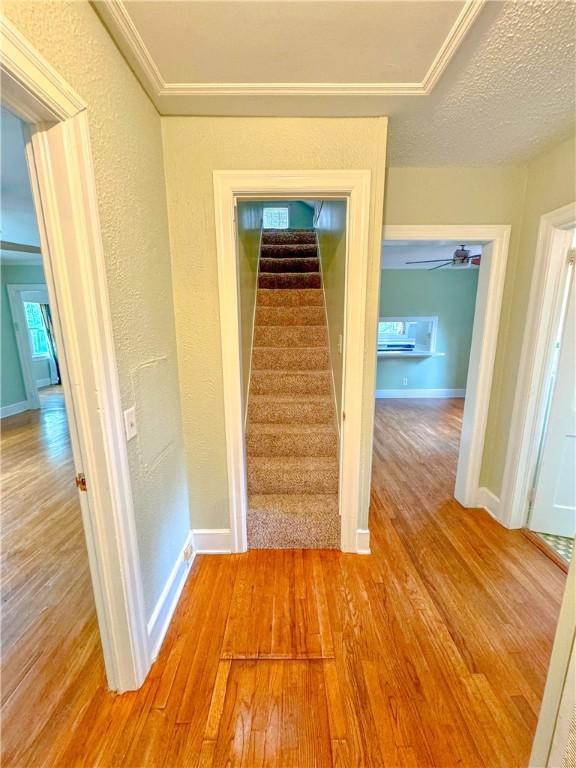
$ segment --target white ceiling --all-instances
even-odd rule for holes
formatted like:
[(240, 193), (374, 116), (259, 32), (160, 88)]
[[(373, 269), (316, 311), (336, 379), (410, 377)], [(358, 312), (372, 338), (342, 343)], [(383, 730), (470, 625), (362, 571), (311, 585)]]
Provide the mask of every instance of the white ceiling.
[[(23, 245), (38, 246), (40, 242), (25, 156), (25, 145), (22, 131), (23, 123), (5, 108), (1, 108), (0, 116), (1, 150), (1, 157), (0, 240)], [(37, 264), (41, 263), (40, 255), (17, 251), (0, 249), (0, 259), (2, 263)]]
[(567, 137), (573, 129), (576, 106), (574, 85), (576, 25), (576, 3), (572, 0), (343, 0), (129, 0), (101, 0), (94, 5), (162, 115), (341, 116), (390, 115), (389, 163), (393, 165), (486, 165), (523, 162), (549, 144)]
[[(447, 260), (451, 259), (456, 248), (461, 247), (461, 243), (449, 241), (385, 241), (382, 245), (381, 267), (385, 270), (410, 269), (429, 269), (440, 265), (437, 263), (428, 263), (406, 264), (411, 261), (422, 262), (426, 260)], [(471, 255), (482, 254), (482, 245), (467, 243), (464, 245), (471, 250)], [(479, 269), (471, 264), (466, 267), (459, 267), (456, 269)], [(442, 271), (448, 271), (452, 267), (444, 267)]]

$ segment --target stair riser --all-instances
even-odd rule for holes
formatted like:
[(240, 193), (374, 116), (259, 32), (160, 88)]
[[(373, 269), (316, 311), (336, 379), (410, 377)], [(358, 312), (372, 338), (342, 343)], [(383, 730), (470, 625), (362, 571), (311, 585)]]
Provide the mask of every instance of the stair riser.
[(270, 325), (293, 326), (302, 326), (306, 325), (325, 326), (326, 322), (325, 312), (323, 306), (315, 307), (281, 307), (257, 306), (255, 320), (256, 326)]
[(282, 469), (273, 473), (262, 471), (256, 466), (248, 467), (248, 492), (254, 494), (329, 494), (338, 492), (338, 472), (336, 462), (333, 470)]
[(295, 370), (299, 371), (310, 370), (327, 370), (329, 366), (329, 356), (326, 348), (313, 348), (291, 349), (254, 347), (252, 357), (252, 370), (281, 370), (286, 371)]
[(321, 288), (321, 279), (319, 273), (311, 272), (313, 273), (292, 273), (288, 274), (284, 273), (277, 274), (269, 273), (260, 273), (258, 280), (258, 287), (268, 289), (290, 289)]
[(323, 292), (319, 289), (307, 289), (273, 290), (259, 289), (257, 293), (257, 304), (262, 307), (267, 306), (288, 306), (290, 307), (303, 306), (309, 307), (316, 306), (324, 307)]
[(261, 258), (259, 267), (260, 274), (275, 273), (287, 273), (291, 274), (296, 273), (319, 273), (320, 267), (318, 258)]
[(248, 548), (253, 549), (288, 549), (293, 548), (340, 549), (340, 520), (338, 516), (332, 515), (317, 516), (311, 519), (300, 517), (296, 520), (290, 515), (272, 515), (266, 510), (248, 510)]
[(332, 424), (334, 419), (334, 410), (331, 401), (327, 400), (320, 403), (314, 402), (286, 402), (278, 401), (273, 404), (269, 401), (263, 402), (250, 398), (248, 406), (248, 418), (250, 423), (264, 423), (287, 424), (307, 423)]
[(328, 343), (326, 328), (321, 326), (303, 326), (299, 327), (277, 326), (256, 326), (254, 330), (254, 347), (302, 348), (303, 347), (326, 347)]
[(253, 371), (251, 376), (250, 389), (250, 394), (276, 395), (287, 394), (300, 395), (331, 394), (331, 382), (329, 372), (319, 374), (315, 373), (307, 374), (280, 372)]
[(316, 244), (316, 238), (315, 231), (311, 230), (293, 230), (291, 231), (264, 231), (262, 237), (262, 244), (271, 244), (275, 245), (280, 244)]
[(316, 244), (263, 244), (261, 248), (261, 258), (275, 258), (284, 260), (296, 257), (317, 257), (318, 255)]
[(322, 457), (337, 457), (338, 447), (336, 432), (309, 434), (311, 433), (279, 433), (275, 434), (261, 433), (254, 426), (254, 431), (250, 430), (246, 437), (247, 455), (252, 456), (260, 456), (264, 457), (281, 456)]

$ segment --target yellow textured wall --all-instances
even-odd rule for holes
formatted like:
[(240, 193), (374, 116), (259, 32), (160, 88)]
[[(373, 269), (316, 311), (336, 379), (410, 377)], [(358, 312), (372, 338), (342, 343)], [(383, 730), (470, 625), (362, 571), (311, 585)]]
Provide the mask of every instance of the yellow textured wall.
[(344, 320), (346, 273), (346, 222), (347, 206), (345, 201), (327, 200), (323, 202), (316, 226), (318, 238), (327, 316), (331, 364), (336, 402), (337, 420), (341, 423), (342, 405), (342, 365), (343, 359), (340, 344), (344, 331)]
[(259, 254), (263, 204), (256, 201), (239, 201), (237, 208), (238, 255), (238, 284), (241, 325), (241, 354), (243, 406), (243, 413), (246, 414), (248, 394), (256, 297)]
[[(229, 526), (216, 252), (212, 171), (217, 170), (276, 169), (370, 169), (374, 175), (371, 215), (374, 254), (370, 266), (371, 281), (366, 310), (369, 334), (375, 339), (378, 295), (379, 254), (386, 127), (386, 119), (220, 118), (167, 117), (162, 120), (173, 267), (176, 320), (180, 368), (181, 393), (193, 527), (222, 528)], [(365, 363), (366, 399), (365, 427), (371, 436), (375, 359), (371, 353)], [(366, 467), (364, 486), (369, 485), (371, 458), (371, 438), (363, 448)]]
[(139, 436), (128, 444), (131, 480), (147, 613), (149, 617), (170, 573), (189, 529), (188, 504), (182, 441), (175, 336), (160, 118), (90, 5), (80, 0), (73, 2), (4, 2), (2, 12), (75, 90), (87, 105), (113, 327), (123, 407), (136, 404)]

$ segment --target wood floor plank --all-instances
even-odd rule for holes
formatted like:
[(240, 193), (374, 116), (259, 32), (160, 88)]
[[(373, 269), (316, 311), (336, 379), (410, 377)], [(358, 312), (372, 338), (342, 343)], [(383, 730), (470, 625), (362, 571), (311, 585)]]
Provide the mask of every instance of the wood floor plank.
[[(80, 554), (59, 530), (73, 509), (64, 497), (59, 504), (51, 488), (44, 511), (54, 546), (61, 546), (73, 565), (65, 578), (47, 539), (41, 552), (20, 543), (20, 537), (38, 530), (39, 519), (26, 507), (21, 517), (10, 515), (1, 537), (13, 550), (4, 554), (7, 616), (12, 620), (3, 658), (3, 764), (23, 768), (98, 767), (155, 768), (250, 766), (373, 768), (523, 768), (527, 765), (565, 578), (564, 573), (519, 532), (503, 530), (485, 511), (464, 509), (452, 499), (463, 401), (387, 401), (377, 402), (370, 518), (371, 556), (354, 556), (333, 551), (259, 550), (236, 556), (197, 556), (156, 664), (140, 691), (117, 696), (106, 691), (94, 615), (84, 613), (90, 585), (79, 567)], [(23, 442), (42, 439), (29, 434), (12, 440), (21, 461)], [(40, 554), (47, 558), (44, 582), (35, 565)], [(43, 606), (43, 620), (34, 619), (34, 604)], [(66, 639), (60, 625), (72, 614)], [(58, 449), (54, 455), (66, 465), (66, 451)], [(49, 658), (34, 633), (53, 650)]]

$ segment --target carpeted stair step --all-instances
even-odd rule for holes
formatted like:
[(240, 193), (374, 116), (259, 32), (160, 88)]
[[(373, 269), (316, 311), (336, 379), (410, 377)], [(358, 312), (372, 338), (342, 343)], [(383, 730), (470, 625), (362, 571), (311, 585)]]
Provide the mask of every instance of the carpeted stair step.
[(308, 273), (260, 273), (258, 277), (258, 288), (272, 289), (276, 288), (285, 289), (321, 288), (321, 278), (319, 272), (312, 272)]
[(257, 549), (278, 548), (303, 548), (336, 549), (340, 548), (340, 521), (337, 495), (296, 494), (284, 495), (255, 495), (250, 496), (248, 512), (248, 547)]
[(289, 347), (293, 348), (310, 347), (326, 347), (328, 343), (326, 326), (255, 326), (253, 343), (254, 347)]
[(285, 260), (296, 257), (310, 257), (317, 258), (318, 255), (316, 243), (303, 244), (295, 243), (285, 244), (275, 244), (263, 244), (261, 247), (261, 259), (274, 258)]
[(259, 289), (257, 292), (257, 304), (260, 306), (317, 306), (324, 307), (323, 292), (318, 289), (291, 289), (287, 290), (277, 289), (273, 290), (267, 289)]
[(290, 493), (307, 494), (336, 494), (338, 490), (338, 460), (333, 457), (294, 457), (290, 456), (270, 457), (259, 457), (249, 456), (247, 462), (247, 470), (248, 490), (249, 494), (286, 494)]
[(334, 425), (334, 407), (331, 394), (321, 395), (256, 395), (251, 392), (248, 404), (248, 421), (250, 425), (257, 423), (295, 424), (300, 423), (322, 423), (330, 425)]
[(286, 370), (327, 370), (330, 364), (328, 351), (327, 347), (309, 348), (292, 348), (254, 347), (252, 355), (252, 370), (262, 369), (269, 370), (275, 369)]
[(255, 395), (330, 395), (332, 391), (331, 386), (331, 377), (329, 371), (312, 371), (306, 372), (257, 370), (252, 372), (250, 382), (250, 399)]
[(269, 273), (306, 273), (319, 272), (320, 268), (319, 259), (315, 257), (287, 258), (260, 258), (260, 274)]
[(264, 230), (262, 234), (262, 244), (275, 244), (286, 243), (303, 244), (316, 243), (316, 235), (314, 230)]
[(338, 439), (335, 427), (329, 424), (302, 423), (298, 424), (287, 424), (251, 423), (248, 428), (246, 436), (247, 455), (252, 456), (299, 456), (336, 457), (338, 450)]
[(256, 305), (255, 322), (256, 326), (269, 325), (296, 326), (309, 325), (326, 325), (326, 320), (324, 306), (318, 306), (304, 307), (298, 306), (294, 307), (290, 306), (262, 306)]

